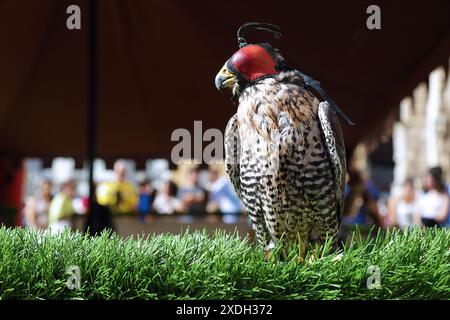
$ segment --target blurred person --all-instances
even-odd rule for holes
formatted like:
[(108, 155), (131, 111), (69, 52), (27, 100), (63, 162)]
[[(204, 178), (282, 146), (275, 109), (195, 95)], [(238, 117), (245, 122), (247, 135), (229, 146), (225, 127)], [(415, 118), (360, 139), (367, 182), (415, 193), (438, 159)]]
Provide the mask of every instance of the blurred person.
[(23, 191), (25, 179), (25, 168), (22, 164), (22, 161), (18, 161), (1, 157), (0, 158), (0, 225), (13, 226), (19, 224), (24, 217), (17, 213), (23, 212)]
[(218, 199), (213, 199), (214, 197), (213, 193), (214, 193), (213, 187), (217, 182), (220, 176), (220, 173), (215, 169), (211, 169), (211, 167), (208, 173), (209, 175), (209, 179), (207, 189), (207, 199), (206, 210), (209, 215), (208, 217), (210, 222), (217, 222), (221, 220), (221, 214), (219, 208), (219, 201), (216, 200)]
[[(449, 209), (447, 214), (447, 218), (445, 222), (444, 221), (444, 226), (449, 227), (450, 227), (450, 206), (449, 204)], [(450, 184), (447, 184), (447, 192), (450, 196)]]
[(417, 224), (427, 227), (440, 226), (446, 221), (449, 210), (449, 197), (447, 188), (442, 177), (442, 169), (439, 167), (434, 167), (429, 169), (424, 179), (424, 185), (425, 193), (419, 197), (415, 218)]
[(388, 206), (389, 208), (389, 224), (392, 226), (397, 226), (401, 228), (405, 228), (414, 226), (415, 222), (414, 216), (416, 209), (417, 205), (417, 201), (416, 192), (414, 186), (414, 181), (409, 178), (403, 183), (401, 192), (399, 196), (397, 197), (392, 196), (389, 200)]
[(351, 169), (348, 174), (348, 181), (345, 192), (345, 201), (342, 225), (363, 225), (368, 226), (373, 224), (377, 226), (382, 226), (383, 222), (378, 207), (379, 192), (375, 185), (371, 182), (366, 180), (360, 171), (355, 169)]
[(38, 192), (35, 195), (30, 197), (26, 202), (24, 210), (25, 225), (31, 228), (43, 229), (47, 228), (48, 224), (48, 219), (49, 209), (52, 198), (52, 182), (49, 180), (45, 180), (40, 184)]
[(242, 208), (240, 200), (236, 194), (230, 180), (227, 175), (220, 175), (219, 170), (210, 170), (210, 178), (211, 182), (207, 207), (207, 211), (210, 213), (218, 212), (222, 219), (226, 223), (237, 223), (242, 213)]
[(97, 189), (97, 200), (99, 204), (109, 206), (112, 212), (116, 214), (131, 213), (137, 209), (138, 201), (138, 194), (135, 186), (126, 179), (127, 171), (125, 162), (120, 160), (115, 162), (114, 167), (114, 172), (116, 176), (114, 181), (102, 183)]
[(73, 205), (73, 200), (75, 193), (76, 186), (74, 180), (69, 180), (61, 185), (60, 190), (51, 201), (49, 209), (49, 224), (48, 226), (51, 231), (54, 232), (62, 231), (64, 228), (68, 228), (72, 227), (71, 219), (75, 212)]
[(149, 215), (151, 211), (152, 203), (154, 199), (155, 192), (151, 186), (151, 182), (147, 179), (143, 179), (143, 180), (139, 182), (139, 200), (137, 210), (140, 214), (140, 218), (142, 221)]
[(181, 200), (186, 213), (189, 215), (198, 217), (206, 215), (206, 193), (204, 189), (199, 185), (198, 174), (198, 168), (194, 168), (188, 171), (187, 181), (187, 185), (178, 189), (177, 198)]
[(174, 182), (170, 181), (165, 181), (160, 188), (156, 194), (155, 198), (153, 202), (153, 209), (159, 214), (166, 215), (170, 215), (176, 213), (180, 213), (184, 211), (182, 201), (176, 197), (178, 188)]

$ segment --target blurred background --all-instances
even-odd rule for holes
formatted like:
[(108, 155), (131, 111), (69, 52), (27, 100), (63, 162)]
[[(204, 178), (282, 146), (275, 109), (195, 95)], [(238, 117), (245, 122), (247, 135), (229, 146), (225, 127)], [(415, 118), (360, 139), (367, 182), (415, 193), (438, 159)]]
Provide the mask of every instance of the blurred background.
[[(144, 233), (179, 232), (187, 228), (238, 230), (244, 236), (251, 232), (245, 213), (229, 182), (222, 165), (188, 159), (180, 166), (171, 161), (171, 152), (178, 141), (172, 141), (173, 130), (184, 128), (191, 134), (193, 154), (197, 139), (203, 149), (210, 143), (201, 137), (210, 128), (224, 129), (228, 120), (236, 110), (228, 95), (217, 92), (214, 86), (214, 76), (226, 60), (237, 50), (236, 31), (241, 24), (250, 21), (263, 21), (279, 25), (284, 35), (278, 40), (267, 39), (267, 35), (256, 33), (248, 35), (253, 42), (270, 42), (279, 49), (289, 64), (320, 81), (327, 92), (357, 125), (351, 127), (342, 122), (349, 164), (345, 215), (342, 228), (343, 236), (357, 225), (366, 230), (371, 227), (449, 226), (448, 183), (450, 179), (450, 2), (434, 0), (415, 4), (386, 1), (240, 1), (114, 0), (78, 1), (52, 0), (40, 1), (2, 0), (0, 9), (0, 223), (10, 226), (23, 226), (58, 231), (66, 227), (95, 233), (110, 227), (123, 236)], [(367, 7), (378, 4), (381, 14), (381, 29), (367, 29)], [(73, 4), (80, 9), (80, 29), (69, 29), (67, 8)], [(202, 133), (194, 131), (194, 121), (201, 121)]]

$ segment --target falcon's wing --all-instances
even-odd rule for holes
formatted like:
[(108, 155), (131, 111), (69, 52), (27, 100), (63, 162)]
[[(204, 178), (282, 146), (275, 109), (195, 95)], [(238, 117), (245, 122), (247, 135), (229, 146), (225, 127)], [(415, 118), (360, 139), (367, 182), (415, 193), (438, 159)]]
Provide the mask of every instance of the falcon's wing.
[(350, 119), (334, 102), (323, 89), (319, 81), (315, 80), (309, 76), (297, 70), (297, 71), (301, 76), (307, 89), (310, 90), (312, 89), (314, 91), (321, 97), (323, 101), (327, 101), (334, 110), (350, 125), (354, 125), (354, 124)]
[(236, 114), (231, 117), (228, 123), (225, 130), (224, 142), (225, 150), (225, 155), (226, 171), (234, 187), (236, 194), (241, 198), (240, 185), (240, 169), (239, 165), (240, 161), (240, 142), (238, 128), (237, 116)]
[(344, 141), (339, 121), (335, 111), (327, 101), (319, 103), (318, 113), (321, 129), (324, 137), (324, 141), (327, 148), (328, 154), (332, 163), (334, 171), (334, 176), (336, 184), (336, 195), (339, 207), (338, 210), (338, 218), (340, 223), (343, 211), (344, 194), (346, 175), (346, 159)]

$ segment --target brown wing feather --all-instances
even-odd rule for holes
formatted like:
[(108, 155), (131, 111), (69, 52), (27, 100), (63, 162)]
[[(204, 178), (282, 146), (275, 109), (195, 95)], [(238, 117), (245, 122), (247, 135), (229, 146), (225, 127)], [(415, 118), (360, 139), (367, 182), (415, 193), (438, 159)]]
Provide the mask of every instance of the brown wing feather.
[(327, 101), (319, 103), (318, 112), (320, 123), (328, 153), (333, 165), (335, 181), (336, 183), (336, 195), (339, 203), (338, 214), (339, 224), (342, 218), (346, 173), (346, 158), (344, 141), (339, 121), (336, 113)]
[(236, 114), (231, 117), (228, 123), (225, 130), (224, 140), (225, 150), (225, 155), (226, 171), (228, 175), (238, 197), (241, 197), (240, 182), (240, 170), (239, 166), (240, 158), (240, 141), (239, 137), (237, 116)]

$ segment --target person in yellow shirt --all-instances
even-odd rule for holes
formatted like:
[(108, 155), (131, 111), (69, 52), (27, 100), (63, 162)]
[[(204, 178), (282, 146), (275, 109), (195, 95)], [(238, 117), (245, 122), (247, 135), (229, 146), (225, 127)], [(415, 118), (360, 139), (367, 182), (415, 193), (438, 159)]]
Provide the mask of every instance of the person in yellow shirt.
[(70, 228), (72, 224), (71, 219), (75, 211), (72, 204), (73, 198), (75, 194), (76, 185), (73, 180), (69, 180), (61, 185), (60, 192), (54, 197), (50, 203), (49, 210), (49, 218), (48, 216), (49, 229), (53, 232), (57, 232), (61, 231), (65, 228)]
[(116, 181), (106, 182), (99, 185), (96, 192), (98, 204), (102, 205), (109, 206), (112, 212), (116, 214), (132, 213), (135, 212), (138, 202), (138, 194), (134, 185), (126, 180), (126, 166), (124, 162), (119, 160), (114, 165), (114, 171), (116, 175)]

